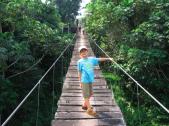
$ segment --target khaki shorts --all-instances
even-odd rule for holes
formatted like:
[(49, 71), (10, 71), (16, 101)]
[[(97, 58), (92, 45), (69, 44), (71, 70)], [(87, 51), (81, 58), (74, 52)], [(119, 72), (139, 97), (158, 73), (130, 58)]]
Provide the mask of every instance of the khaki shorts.
[(83, 97), (86, 98), (90, 98), (93, 93), (92, 84), (90, 83), (88, 84), (82, 84), (82, 89)]

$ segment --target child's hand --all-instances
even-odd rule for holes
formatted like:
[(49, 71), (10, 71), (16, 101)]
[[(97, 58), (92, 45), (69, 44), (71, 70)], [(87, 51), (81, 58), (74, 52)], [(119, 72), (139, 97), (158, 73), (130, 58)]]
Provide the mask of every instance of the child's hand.
[(113, 58), (109, 58), (110, 61), (113, 61)]
[(82, 88), (82, 83), (80, 83), (80, 87)]

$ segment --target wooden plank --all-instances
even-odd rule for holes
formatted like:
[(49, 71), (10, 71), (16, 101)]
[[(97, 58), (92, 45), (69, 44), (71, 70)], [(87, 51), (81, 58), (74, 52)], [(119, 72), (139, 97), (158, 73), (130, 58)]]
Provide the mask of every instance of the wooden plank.
[[(80, 86), (80, 82), (76, 82), (78, 83), (64, 83), (64, 85), (75, 86)], [(107, 84), (103, 83), (96, 82), (98, 83), (93, 83), (93, 86), (107, 86)]]
[[(80, 46), (85, 46), (89, 49), (87, 50), (92, 50), (90, 44), (85, 42), (86, 43), (81, 44), (81, 43), (76, 42), (77, 44), (74, 48), (74, 50), (77, 50), (77, 53)], [(79, 40), (79, 42), (80, 42), (80, 41)]]
[[(66, 78), (64, 82), (65, 83), (79, 83), (80, 81), (78, 79), (74, 80), (69, 79), (71, 78)], [(94, 82), (95, 83), (102, 83), (106, 84), (106, 83), (105, 79), (98, 79), (96, 78)]]
[[(75, 74), (75, 76), (71, 75), (73, 76), (66, 76), (66, 79), (77, 80), (78, 80), (78, 76), (77, 78)], [(98, 79), (104, 79), (104, 77), (99, 75), (96, 75), (94, 76), (95, 80)]]
[[(67, 86), (80, 86), (80, 82), (77, 81), (73, 83), (65, 82), (64, 85)], [(107, 84), (98, 82), (94, 82), (96, 83), (93, 83), (93, 87), (98, 86), (106, 86), (107, 88)]]
[[(81, 87), (79, 86), (74, 86), (65, 85), (63, 86), (63, 90), (66, 89), (71, 89), (69, 90), (73, 89), (71, 90), (77, 90), (75, 89), (80, 90), (81, 90)], [(93, 88), (94, 90), (107, 89), (107, 86), (101, 86), (97, 85), (99, 86), (94, 86)]]
[[(59, 100), (57, 104), (60, 105), (74, 105), (79, 106), (80, 104), (80, 106), (85, 102), (82, 100)], [(94, 106), (100, 106), (98, 105), (106, 106), (104, 105), (108, 106), (111, 106), (116, 104), (111, 101), (113, 100), (109, 101), (90, 101), (90, 104)]]
[[(80, 86), (80, 82), (70, 83), (66, 83), (68, 82), (64, 83), (64, 85), (75, 86)], [(102, 83), (96, 82), (98, 83), (93, 83), (93, 86), (106, 86), (107, 88), (107, 84), (103, 83)]]
[[(81, 81), (77, 80), (71, 80), (66, 78), (64, 82), (65, 83), (79, 83)], [(98, 83), (102, 83), (107, 84), (106, 81), (107, 80), (101, 79), (94, 79), (96, 80), (92, 83), (100, 84)]]
[[(64, 92), (60, 95), (64, 97), (65, 96), (75, 97), (82, 96), (82, 93), (66, 93)], [(108, 96), (112, 97), (112, 94), (110, 93), (103, 93), (99, 94), (95, 94), (92, 96), (97, 97), (102, 97), (105, 96), (103, 97)]]
[[(77, 75), (78, 73), (78, 71), (76, 70), (69, 70), (68, 69), (67, 74), (73, 74)], [(95, 74), (97, 74), (102, 75), (101, 70), (94, 70)]]
[[(78, 80), (78, 74), (68, 74), (67, 73), (66, 78), (77, 78)], [(103, 75), (99, 74), (95, 74), (94, 77), (95, 78), (103, 78)]]
[[(77, 68), (76, 70), (74, 69), (68, 70), (70, 69), (68, 69), (67, 73), (76, 74), (78, 73)], [(97, 73), (102, 74), (102, 71), (98, 69), (95, 69), (94, 72)]]
[[(78, 74), (78, 71), (73, 71), (71, 70), (67, 72), (66, 77), (69, 76), (73, 76), (74, 74), (75, 78)], [(103, 77), (102, 73), (97, 70), (98, 71), (94, 73), (96, 74), (94, 75), (99, 76)], [(76, 75), (76, 76), (75, 77), (75, 75)]]
[[(99, 90), (93, 90), (94, 93), (110, 93), (111, 94), (112, 93), (111, 90), (107, 89), (103, 89)], [(73, 93), (82, 93), (82, 90), (74, 90), (64, 89), (66, 90), (62, 90), (62, 92)]]
[(85, 112), (59, 112), (55, 113), (55, 119), (60, 119), (64, 120), (69, 119), (67, 120), (72, 119), (93, 119), (108, 118), (122, 118), (122, 114), (118, 112), (97, 112), (97, 116), (95, 117), (89, 115)]
[[(86, 111), (82, 109), (81, 106), (75, 106), (71, 105), (73, 106), (69, 105), (70, 106), (66, 105), (64, 106), (63, 104), (62, 106), (58, 106), (57, 112), (84, 112)], [(96, 112), (102, 111), (103, 112), (112, 112), (110, 111), (117, 112), (121, 112), (119, 107), (117, 106), (112, 106), (114, 105), (110, 106), (94, 106), (94, 110), (96, 110)]]
[[(65, 90), (69, 89), (70, 90), (81, 90), (81, 87), (79, 86), (72, 86), (66, 85), (68, 86), (64, 85), (63, 90), (67, 89)], [(107, 89), (107, 86), (94, 86), (93, 88), (94, 90)]]
[[(106, 97), (108, 96), (104, 96), (100, 97), (92, 97), (91, 96), (90, 101), (98, 100), (96, 101), (104, 101), (102, 100), (106, 101), (110, 101), (114, 99), (112, 96)], [(64, 96), (65, 97), (60, 97), (60, 99), (69, 100), (83, 100), (84, 98), (82, 96), (78, 97)]]
[[(78, 80), (67, 80), (62, 84), (65, 85), (79, 85), (80, 83), (80, 81)], [(106, 82), (104, 81), (100, 81), (102, 82), (95, 82), (94, 81), (93, 86), (100, 86), (98, 85), (103, 86), (107, 86)]]
[[(65, 81), (66, 82), (72, 81), (77, 82), (79, 82), (79, 79), (77, 78), (66, 78)], [(103, 78), (95, 78), (94, 82), (99, 82), (102, 83), (107, 81)]]
[(111, 118), (107, 118), (105, 119), (92, 119), (84, 120), (86, 119), (76, 120), (63, 120), (65, 121), (61, 120), (55, 120), (52, 122), (52, 126), (125, 126), (124, 121), (120, 118), (115, 118), (117, 119)]
[[(66, 95), (73, 96), (82, 96), (82, 92), (65, 92), (67, 91), (61, 93), (64, 94), (60, 96), (68, 96)], [(100, 96), (112, 96), (112, 93), (111, 92), (107, 92), (105, 93), (101, 92), (99, 93), (94, 93), (94, 96), (97, 96), (95, 97)], [(95, 90), (94, 89), (94, 91), (95, 91)]]

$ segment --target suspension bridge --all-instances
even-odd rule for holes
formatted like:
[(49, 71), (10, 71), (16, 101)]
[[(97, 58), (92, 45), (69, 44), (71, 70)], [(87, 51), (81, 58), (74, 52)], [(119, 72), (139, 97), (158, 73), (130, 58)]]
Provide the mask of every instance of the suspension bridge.
[[(88, 39), (86, 35), (77, 32), (76, 36), (76, 40), (70, 64), (63, 84), (62, 93), (59, 100), (58, 101), (58, 108), (56, 111), (54, 118), (51, 122), (51, 126), (87, 126), (85, 125), (94, 126), (126, 126), (125, 119), (124, 121), (123, 115), (118, 105), (116, 104), (113, 93), (108, 87), (106, 81), (103, 76), (100, 68), (98, 65), (95, 69), (95, 81), (93, 85), (93, 89), (94, 93), (93, 97), (90, 100), (92, 105), (97, 113), (97, 116), (95, 117), (88, 115), (81, 107), (83, 103), (82, 91), (80, 85), (79, 86), (80, 83), (78, 79), (77, 68), (77, 61), (80, 59), (78, 50), (79, 46), (84, 45), (88, 47), (89, 52), (89, 56), (94, 56), (94, 54), (92, 50)], [(1, 126), (5, 126), (18, 110), (37, 87), (38, 87), (38, 106), (39, 108), (39, 91), (41, 82), (44, 78), (55, 65), (72, 43), (71, 43), (66, 46), (66, 47), (55, 61), (46, 72), (25, 97), (9, 116), (2, 124)], [(169, 114), (169, 110), (162, 104), (143, 87), (131, 76), (118, 64), (113, 60), (111, 61), (121, 70), (132, 80), (136, 83), (137, 87), (141, 88), (144, 92), (156, 102), (161, 108)], [(38, 122), (39, 110), (38, 108), (37, 112), (36, 126), (38, 126)], [(105, 53), (106, 56), (110, 58), (99, 46), (95, 43), (98, 48)]]
[(100, 126), (104, 125), (109, 126), (125, 126), (125, 124), (122, 113), (121, 113), (120, 109), (116, 103), (114, 98), (113, 98), (111, 90), (107, 88), (107, 85), (105, 80), (101, 73), (99, 66), (95, 68), (95, 82), (93, 86), (94, 94), (94, 95), (91, 99), (91, 103), (98, 115), (98, 116), (94, 117), (87, 114), (85, 112), (81, 107), (83, 103), (82, 91), (81, 90), (80, 83), (78, 79), (77, 66), (77, 61), (80, 59), (78, 50), (79, 46), (85, 45), (89, 50), (89, 56), (94, 56), (93, 52), (88, 41), (86, 36), (80, 33), (76, 41), (74, 49), (73, 54), (68, 71), (66, 75), (66, 78), (63, 85), (62, 94), (59, 101), (58, 102), (58, 108), (56, 113), (55, 114), (55, 120), (53, 120), (52, 125), (53, 126), (87, 126), (85, 125), (94, 126)]

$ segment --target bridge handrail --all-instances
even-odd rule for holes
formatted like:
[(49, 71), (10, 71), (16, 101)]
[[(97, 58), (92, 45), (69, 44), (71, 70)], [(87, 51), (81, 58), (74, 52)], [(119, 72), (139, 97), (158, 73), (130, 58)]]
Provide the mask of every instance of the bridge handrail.
[(150, 93), (140, 84), (130, 75), (116, 62), (115, 63), (114, 59), (109, 56), (97, 43), (93, 40), (94, 44), (108, 57), (112, 59), (111, 61), (118, 67), (130, 78), (145, 92), (157, 103), (159, 104), (157, 105), (160, 105), (169, 115), (169, 110), (161, 103)]
[(72, 43), (76, 35), (76, 33), (73, 37), (72, 41), (68, 44), (66, 48), (63, 50), (59, 56), (54, 62), (51, 66), (41, 78), (31, 90), (20, 103), (13, 111), (10, 115), (3, 123), (1, 126), (5, 126), (8, 122), (13, 116), (22, 105), (27, 99), (34, 90), (40, 83), (43, 79), (48, 73), (55, 65), (57, 62), (61, 57), (64, 53), (69, 47)]

